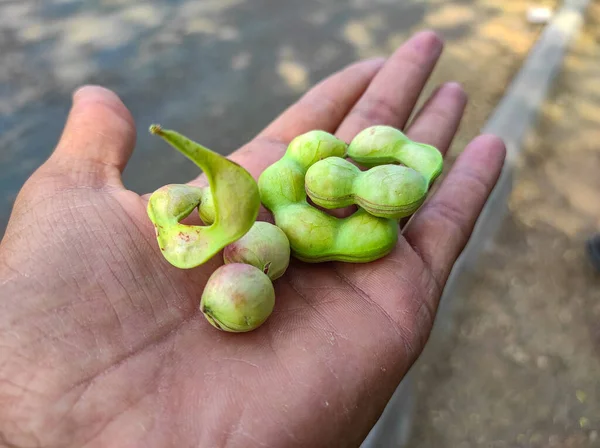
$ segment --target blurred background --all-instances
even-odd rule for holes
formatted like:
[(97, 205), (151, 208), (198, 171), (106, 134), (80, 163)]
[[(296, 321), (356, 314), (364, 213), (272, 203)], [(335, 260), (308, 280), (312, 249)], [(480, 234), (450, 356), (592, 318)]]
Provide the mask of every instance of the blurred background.
[[(544, 27), (527, 19), (530, 6), (558, 8), (562, 1), (482, 0), (55, 0), (0, 0), (0, 236), (4, 231), (14, 198), (25, 180), (50, 154), (61, 133), (73, 90), (83, 83), (99, 83), (116, 91), (133, 113), (139, 133), (136, 151), (125, 172), (125, 186), (140, 193), (150, 192), (166, 183), (187, 181), (197, 175), (196, 167), (145, 132), (153, 121), (175, 129), (226, 155), (240, 146), (317, 81), (359, 58), (388, 55), (415, 31), (430, 27), (446, 38), (445, 52), (425, 93), (444, 81), (461, 81), (471, 100), (451, 152), (449, 166), (465, 144), (481, 130)], [(499, 233), (472, 273), (461, 277), (453, 329), (446, 337), (433, 340), (415, 369), (410, 393), (413, 403), (409, 447), (600, 447), (600, 279), (585, 257), (585, 240), (600, 228), (600, 4), (591, 2), (583, 29), (569, 49), (551, 93), (540, 110), (538, 124), (528, 133), (519, 162), (507, 215), (503, 217)], [(397, 410), (398, 426), (408, 418), (401, 409)]]

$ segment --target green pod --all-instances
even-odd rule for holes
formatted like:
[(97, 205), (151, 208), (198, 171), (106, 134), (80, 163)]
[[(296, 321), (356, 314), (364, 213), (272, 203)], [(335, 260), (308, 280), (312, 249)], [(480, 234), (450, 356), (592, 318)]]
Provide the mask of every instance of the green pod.
[(216, 218), (216, 212), (213, 197), (211, 191), (209, 187), (202, 188), (200, 205), (198, 209), (199, 215), (202, 220), (204, 224), (209, 225), (213, 224)]
[(308, 169), (305, 178), (305, 188), (308, 195), (314, 203), (328, 209), (340, 208), (355, 204), (361, 207), (373, 216), (398, 220), (412, 214), (420, 207), (426, 198), (428, 187), (426, 179), (418, 172), (408, 167), (390, 164), (377, 166), (366, 171), (362, 171), (345, 159), (337, 157), (330, 157), (317, 162)]
[[(148, 216), (155, 226), (157, 240), (163, 256), (174, 266), (184, 269), (192, 268), (203, 264), (229, 244), (242, 237), (252, 226), (256, 220), (260, 205), (260, 198), (257, 184), (246, 170), (232, 161), (190, 140), (174, 131), (163, 130), (154, 124), (150, 129), (152, 133), (160, 136), (195, 163), (203, 170), (208, 180), (209, 188), (203, 189), (187, 185), (179, 185), (163, 187), (152, 194), (147, 205)], [(179, 223), (199, 206), (199, 214), (208, 226), (193, 226)]]
[(276, 225), (284, 231), (289, 240), (292, 254), (295, 258), (308, 262), (340, 261), (353, 262), (369, 262), (387, 255), (394, 247), (398, 238), (398, 225), (395, 220), (376, 217), (361, 209), (346, 218), (337, 218), (317, 209), (308, 203), (305, 188), (305, 176), (309, 168), (319, 161), (331, 157), (345, 157), (347, 145), (336, 137), (324, 131), (311, 131), (297, 137), (292, 141), (283, 157), (264, 171), (258, 181), (259, 190), (262, 202), (274, 215)]
[(275, 303), (275, 292), (271, 281), (268, 276), (259, 269), (247, 264), (234, 263), (221, 266), (210, 277), (204, 289), (200, 304), (200, 310), (211, 325), (220, 330), (235, 333), (246, 332), (254, 330), (263, 324), (272, 313)]
[(434, 181), (441, 173), (443, 169), (443, 157), (439, 150), (433, 146), (413, 141), (399, 130), (392, 127), (379, 125), (367, 128), (356, 135), (348, 147), (347, 155), (355, 161), (367, 167), (372, 167), (385, 164), (399, 163), (415, 170), (425, 177), (429, 188)]
[(251, 265), (259, 269), (263, 272), (273, 281), (282, 276), (288, 268), (290, 260), (290, 243), (285, 233), (277, 226), (267, 222), (260, 221), (256, 221), (252, 227), (243, 237), (227, 246), (224, 250), (223, 255), (224, 262), (227, 264), (234, 263), (243, 263)]

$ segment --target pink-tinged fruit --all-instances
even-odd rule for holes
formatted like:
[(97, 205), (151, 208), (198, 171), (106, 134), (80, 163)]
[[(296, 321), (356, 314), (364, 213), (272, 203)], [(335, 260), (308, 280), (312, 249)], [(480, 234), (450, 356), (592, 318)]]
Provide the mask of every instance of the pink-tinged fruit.
[(290, 260), (290, 244), (288, 239), (284, 232), (278, 227), (270, 223), (261, 221), (257, 221), (248, 232), (242, 238), (227, 246), (224, 251), (224, 261), (226, 264), (235, 263), (242, 263), (251, 265), (259, 269), (273, 281), (282, 276), (288, 268)]
[(266, 321), (273, 311), (275, 302), (275, 294), (273, 286), (269, 277), (256, 267), (247, 264), (237, 263), (222, 265), (212, 274), (207, 283), (201, 298), (200, 309), (209, 323), (219, 330), (238, 333), (251, 331), (259, 327)]

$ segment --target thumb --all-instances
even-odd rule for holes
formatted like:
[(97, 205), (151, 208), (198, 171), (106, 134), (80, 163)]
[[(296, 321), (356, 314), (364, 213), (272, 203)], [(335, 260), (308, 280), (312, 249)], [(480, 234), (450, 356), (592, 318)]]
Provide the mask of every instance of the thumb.
[(46, 163), (46, 167), (59, 174), (68, 176), (79, 186), (103, 187), (107, 185), (122, 187), (121, 175), (133, 151), (136, 139), (136, 132), (133, 117), (117, 95), (108, 89), (96, 86), (85, 86), (76, 91), (73, 96), (73, 104), (60, 140), (55, 150)]

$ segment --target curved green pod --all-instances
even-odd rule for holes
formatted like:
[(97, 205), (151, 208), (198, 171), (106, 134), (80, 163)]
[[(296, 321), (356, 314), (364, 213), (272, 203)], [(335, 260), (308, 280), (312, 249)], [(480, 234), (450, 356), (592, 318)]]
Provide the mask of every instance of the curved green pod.
[[(242, 237), (252, 226), (256, 220), (260, 205), (260, 198), (257, 184), (249, 173), (239, 165), (223, 156), (212, 151), (174, 131), (164, 130), (154, 124), (149, 131), (160, 136), (176, 149), (185, 155), (204, 171), (209, 183), (209, 189), (203, 189), (187, 185), (172, 185), (161, 188), (152, 194), (148, 202), (147, 211), (149, 217), (154, 224), (158, 243), (163, 256), (174, 266), (184, 269), (192, 268), (203, 264), (229, 244)], [(189, 215), (195, 208), (199, 208), (200, 215), (208, 226), (193, 226), (179, 223)]]

